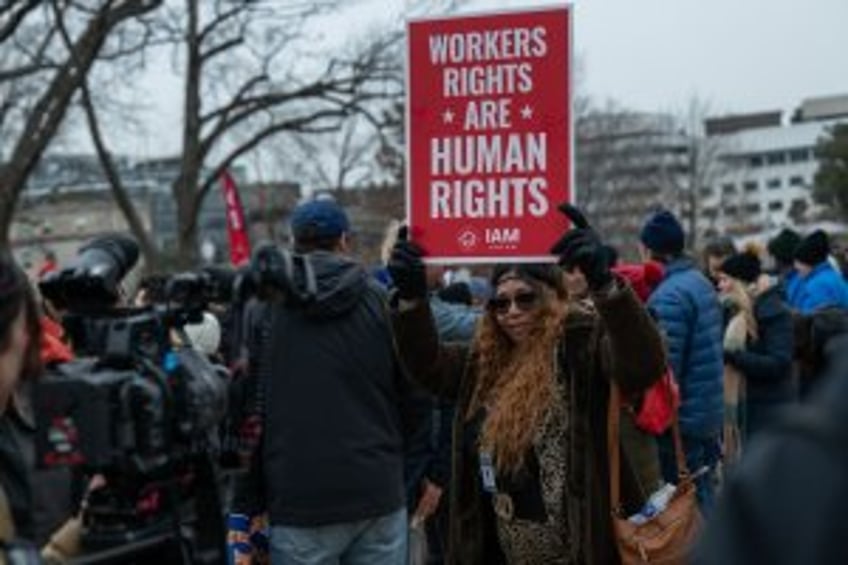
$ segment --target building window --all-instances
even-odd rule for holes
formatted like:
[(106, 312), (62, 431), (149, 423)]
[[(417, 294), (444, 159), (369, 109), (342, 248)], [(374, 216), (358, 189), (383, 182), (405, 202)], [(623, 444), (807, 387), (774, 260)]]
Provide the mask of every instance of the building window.
[(802, 162), (810, 160), (810, 150), (807, 148), (803, 148), (801, 149), (797, 149), (790, 151), (789, 156), (791, 162)]
[(767, 185), (768, 189), (772, 190), (781, 188), (782, 184), (781, 179), (779, 178), (774, 178), (769, 180), (768, 179)]
[(738, 210), (736, 206), (727, 206), (725, 209), (725, 214), (728, 216), (734, 216), (737, 214)]
[(705, 218), (712, 219), (717, 217), (717, 209), (715, 208), (705, 208), (702, 210), (702, 214)]
[(770, 165), (778, 165), (786, 163), (786, 153), (779, 151), (777, 152), (772, 152), (767, 154), (767, 163)]
[(805, 210), (805, 212), (808, 207), (808, 202), (804, 199), (793, 199), (791, 203), (790, 208), (793, 208)]
[(751, 156), (749, 162), (750, 166), (755, 168), (757, 167), (761, 167), (763, 164), (763, 157), (760, 155), (753, 155), (755, 156)]
[(722, 186), (722, 190), (723, 194), (735, 194), (736, 192), (736, 188), (734, 184), (725, 184)]
[(700, 196), (703, 198), (707, 198), (711, 196), (712, 196), (713, 192), (712, 188), (708, 187), (702, 187), (700, 190)]
[(783, 209), (784, 205), (783, 201), (773, 201), (768, 204), (768, 209), (771, 211), (778, 211)]
[(789, 185), (792, 186), (803, 186), (804, 184), (804, 178), (801, 176), (792, 176), (789, 180)]
[(759, 213), (761, 211), (761, 207), (759, 203), (755, 203), (753, 204), (746, 204), (745, 209), (746, 213), (753, 214)]
[(757, 191), (758, 187), (758, 185), (757, 181), (746, 181), (743, 185), (745, 192), (753, 192)]

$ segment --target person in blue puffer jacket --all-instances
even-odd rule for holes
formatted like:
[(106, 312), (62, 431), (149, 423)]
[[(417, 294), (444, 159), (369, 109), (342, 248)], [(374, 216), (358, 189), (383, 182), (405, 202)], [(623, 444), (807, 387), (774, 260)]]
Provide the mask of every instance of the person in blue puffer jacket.
[[(700, 271), (693, 260), (684, 255), (685, 236), (682, 227), (676, 217), (670, 211), (662, 210), (652, 214), (643, 227), (640, 235), (643, 258), (659, 261), (664, 264), (665, 276), (648, 301), (648, 308), (658, 323), (665, 337), (670, 365), (680, 387), (681, 401), (679, 419), (689, 471), (700, 473), (696, 483), (699, 503), (703, 512), (709, 512), (714, 497), (712, 476), (720, 456), (719, 440), (723, 424), (723, 321), (722, 310), (714, 287)], [(660, 458), (664, 479), (669, 482), (677, 482), (677, 471), (671, 434), (659, 437)]]
[(800, 275), (799, 289), (790, 297), (790, 306), (802, 314), (810, 314), (819, 309), (826, 307), (848, 308), (848, 287), (841, 275), (829, 262), (830, 244), (827, 234), (821, 230), (816, 230), (807, 236), (796, 249), (795, 255), (796, 267)]

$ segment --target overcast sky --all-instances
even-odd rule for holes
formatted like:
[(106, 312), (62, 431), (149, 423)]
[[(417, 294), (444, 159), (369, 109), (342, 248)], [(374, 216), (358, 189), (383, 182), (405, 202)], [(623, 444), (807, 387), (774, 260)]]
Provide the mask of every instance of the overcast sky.
[[(803, 97), (848, 92), (848, 0), (623, 0), (576, 0), (575, 6), (575, 52), (583, 67), (586, 90), (593, 95), (612, 98), (628, 106), (643, 110), (682, 109), (695, 94), (720, 112), (744, 112), (765, 109), (792, 109)], [(528, 4), (514, 1), (476, 0), (471, 9), (487, 9), (505, 4), (519, 6)]]
[[(775, 109), (791, 111), (804, 97), (848, 93), (848, 0), (622, 0), (575, 0), (574, 51), (581, 66), (584, 91), (600, 99), (610, 98), (625, 106), (640, 110), (681, 112), (694, 96), (706, 102), (715, 113), (733, 113)], [(403, 16), (411, 0), (347, 0), (351, 6), (340, 15), (328, 18), (322, 27), (329, 42)], [(137, 93), (156, 109), (157, 120), (164, 122), (153, 129), (173, 128), (173, 120), (178, 119), (181, 101), (178, 84), (168, 70), (151, 72), (147, 92)], [(459, 12), (495, 10), (505, 7), (538, 6), (556, 2), (508, 0), (466, 0)], [(152, 154), (179, 150), (178, 135), (165, 140), (153, 132), (137, 146), (140, 152)], [(281, 4), (295, 0), (275, 0)]]

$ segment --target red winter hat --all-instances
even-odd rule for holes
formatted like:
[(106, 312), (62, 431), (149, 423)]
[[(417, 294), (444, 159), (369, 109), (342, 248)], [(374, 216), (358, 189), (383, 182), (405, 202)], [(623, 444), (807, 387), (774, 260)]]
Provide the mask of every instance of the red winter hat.
[(612, 268), (613, 272), (621, 276), (627, 280), (639, 298), (645, 303), (661, 281), (664, 275), (664, 271), (663, 267), (660, 263), (653, 261), (648, 261), (641, 264), (620, 264)]

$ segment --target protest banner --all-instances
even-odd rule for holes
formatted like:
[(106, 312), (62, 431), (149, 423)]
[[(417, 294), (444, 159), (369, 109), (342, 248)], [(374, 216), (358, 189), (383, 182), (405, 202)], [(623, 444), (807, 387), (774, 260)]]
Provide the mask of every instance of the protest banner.
[(571, 31), (572, 13), (569, 5), (520, 11), (456, 16), (447, 18), (408, 21), (407, 84), (407, 217), (414, 240), (426, 250), (428, 260), (449, 263), (552, 260), (549, 249), (566, 228), (566, 220), (556, 209), (560, 203), (573, 200), (573, 135), (571, 109)]
[(238, 189), (231, 174), (225, 170), (221, 176), (222, 188), (226, 211), (227, 229), (230, 251), (231, 264), (237, 268), (250, 261), (250, 245), (244, 211)]

